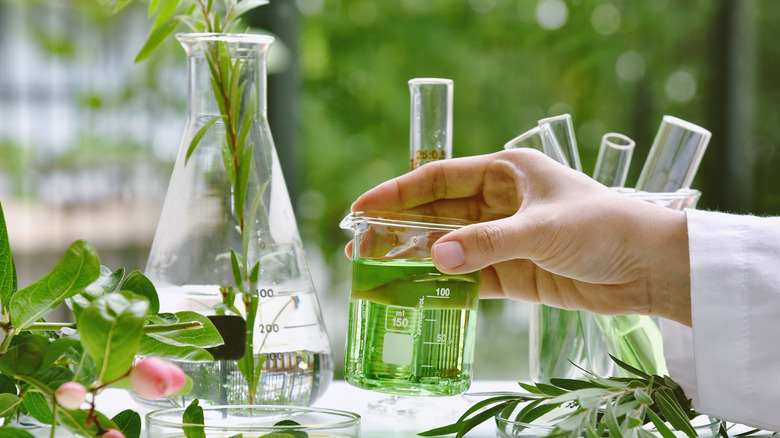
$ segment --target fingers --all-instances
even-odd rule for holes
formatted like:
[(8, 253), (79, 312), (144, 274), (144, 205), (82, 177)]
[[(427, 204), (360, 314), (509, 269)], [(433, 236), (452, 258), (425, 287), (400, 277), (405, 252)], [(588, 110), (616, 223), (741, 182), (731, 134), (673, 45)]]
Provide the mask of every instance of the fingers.
[(406, 174), (385, 182), (364, 193), (351, 206), (351, 211), (398, 211), (410, 209), (440, 199), (452, 199), (465, 198), (480, 193), (484, 174), (484, 168), (490, 164), (490, 159), (483, 156), (440, 161), (427, 164)]
[(510, 217), (471, 225), (451, 232), (438, 241), (432, 246), (432, 258), (437, 267), (445, 273), (463, 273), (478, 270), (491, 265), (514, 259), (527, 259), (535, 247), (538, 237), (534, 235), (535, 226), (532, 222), (528, 222), (518, 216)]

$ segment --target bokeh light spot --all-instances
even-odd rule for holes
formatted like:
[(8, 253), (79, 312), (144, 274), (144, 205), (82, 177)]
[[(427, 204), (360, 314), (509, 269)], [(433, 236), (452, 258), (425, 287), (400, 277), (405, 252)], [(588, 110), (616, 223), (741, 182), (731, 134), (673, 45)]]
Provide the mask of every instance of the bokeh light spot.
[(591, 15), (591, 24), (596, 32), (603, 35), (609, 35), (614, 33), (619, 29), (621, 18), (620, 11), (614, 6), (610, 4), (602, 4), (594, 9)]
[(645, 71), (645, 61), (643, 56), (638, 52), (634, 50), (630, 50), (620, 55), (620, 56), (616, 62), (616, 72), (619, 78), (628, 82), (634, 82), (644, 77)]
[(669, 99), (679, 102), (688, 102), (692, 100), (696, 92), (696, 81), (692, 74), (686, 71), (678, 70), (671, 74), (666, 81), (665, 92)]
[(538, 3), (535, 11), (536, 19), (540, 26), (545, 29), (552, 30), (558, 29), (565, 25), (568, 18), (568, 6), (561, 0), (543, 0)]

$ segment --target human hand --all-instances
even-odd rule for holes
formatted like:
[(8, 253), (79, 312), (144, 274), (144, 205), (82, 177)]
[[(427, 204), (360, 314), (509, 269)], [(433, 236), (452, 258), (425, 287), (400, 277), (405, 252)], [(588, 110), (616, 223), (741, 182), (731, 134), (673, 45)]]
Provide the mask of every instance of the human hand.
[(467, 219), (478, 223), (449, 233), (434, 244), (431, 251), (434, 263), (443, 272), (456, 274), (482, 269), (481, 297), (486, 298), (508, 297), (568, 309), (587, 310), (605, 314), (640, 313), (666, 317), (690, 325), (690, 286), (686, 220), (684, 212), (664, 208), (616, 193), (581, 173), (568, 168), (531, 149), (516, 149), (487, 155), (434, 162), (378, 186), (361, 195), (352, 205), (352, 211), (390, 211)]

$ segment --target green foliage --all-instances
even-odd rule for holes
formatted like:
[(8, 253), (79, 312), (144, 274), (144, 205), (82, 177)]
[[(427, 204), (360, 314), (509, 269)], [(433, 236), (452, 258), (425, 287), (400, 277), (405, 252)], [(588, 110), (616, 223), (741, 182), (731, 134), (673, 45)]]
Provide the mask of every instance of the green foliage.
[[(466, 411), (455, 423), (419, 433), (420, 436), (436, 436), (454, 433), (459, 438), (484, 421), (496, 417), (528, 425), (532, 424), (546, 414), (555, 412), (556, 416), (550, 423), (552, 428), (548, 436), (576, 438), (584, 436), (591, 438), (607, 437), (618, 438), (639, 436), (646, 438), (656, 435), (641, 427), (651, 424), (662, 437), (671, 438), (676, 436), (671, 429), (684, 433), (688, 438), (694, 438), (698, 435), (690, 421), (698, 416), (680, 386), (670, 378), (657, 375), (649, 375), (613, 357), (616, 364), (631, 377), (605, 378), (586, 371), (587, 377), (581, 380), (569, 379), (551, 379), (550, 383), (519, 384), (527, 392), (490, 397), (477, 403)], [(516, 425), (520, 429), (526, 426)], [(725, 435), (725, 428), (720, 433)]]
[(38, 321), (41, 317), (55, 308), (66, 299), (81, 292), (86, 287), (99, 277), (100, 266), (97, 254), (93, 247), (86, 242), (80, 240), (72, 243), (61, 260), (51, 273), (43, 278), (19, 291), (12, 296), (9, 305), (9, 312), (17, 333)]
[(131, 294), (109, 293), (95, 300), (80, 316), (77, 321), (77, 327), (84, 349), (94, 360), (97, 367), (97, 381), (103, 383), (117, 380), (129, 372), (143, 334), (142, 329), (149, 306), (146, 300)]
[[(124, 269), (113, 271), (101, 265), (93, 247), (83, 240), (72, 244), (56, 267), (40, 280), (16, 292), (14, 283), (3, 282), (4, 312), (0, 325), (5, 334), (0, 350), (0, 418), (26, 414), (45, 424), (60, 425), (78, 435), (92, 437), (105, 428), (113, 428), (123, 431), (128, 438), (139, 438), (141, 421), (137, 413), (125, 410), (111, 420), (96, 410), (94, 397), (107, 387), (126, 387), (134, 358), (141, 353), (177, 360), (187, 359), (212, 360), (206, 349), (222, 344), (222, 339), (209, 319), (193, 312), (180, 312), (176, 314), (159, 314), (159, 299), (152, 283), (138, 271), (131, 272), (123, 281)], [(54, 399), (55, 392), (64, 382), (76, 381), (85, 385), (92, 396), (89, 409), (68, 410), (59, 406)], [(77, 320), (75, 327), (78, 337), (69, 337), (64, 329), (73, 328), (73, 324), (45, 322), (45, 318), (55, 306), (66, 301)], [(8, 245), (4, 243), (5, 252), (0, 259), (0, 272), (9, 277), (15, 277), (14, 263)], [(27, 437), (29, 433), (4, 425), (0, 430), (0, 437)], [(0, 213), (0, 235), (7, 241), (4, 218)]]

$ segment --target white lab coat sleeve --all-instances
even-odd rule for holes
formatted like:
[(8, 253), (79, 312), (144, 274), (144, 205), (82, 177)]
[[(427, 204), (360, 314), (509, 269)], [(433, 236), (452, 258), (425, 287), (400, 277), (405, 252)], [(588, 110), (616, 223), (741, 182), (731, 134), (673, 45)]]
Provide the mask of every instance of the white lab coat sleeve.
[(780, 325), (780, 217), (767, 218), (691, 210), (686, 210), (688, 227), (691, 277), (692, 328), (664, 320), (660, 321), (669, 375), (680, 384), (699, 412), (725, 420), (774, 431), (780, 431)]

